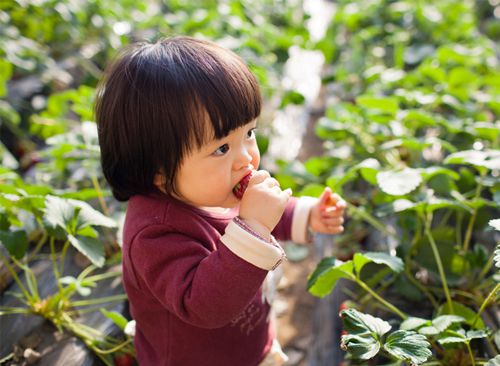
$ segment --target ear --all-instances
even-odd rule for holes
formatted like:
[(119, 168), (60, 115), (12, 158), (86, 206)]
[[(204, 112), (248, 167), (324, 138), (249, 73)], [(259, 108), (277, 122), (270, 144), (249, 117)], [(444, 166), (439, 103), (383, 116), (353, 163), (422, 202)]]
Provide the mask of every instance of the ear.
[(164, 186), (166, 181), (165, 176), (161, 173), (159, 172), (155, 174), (154, 178), (153, 183), (157, 189), (158, 187), (158, 189), (163, 192), (164, 190)]

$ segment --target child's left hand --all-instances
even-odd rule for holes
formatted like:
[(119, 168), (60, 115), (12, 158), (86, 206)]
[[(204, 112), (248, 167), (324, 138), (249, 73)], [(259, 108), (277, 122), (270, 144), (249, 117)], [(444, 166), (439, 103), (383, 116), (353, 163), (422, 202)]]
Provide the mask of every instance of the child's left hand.
[(337, 194), (332, 192), (330, 188), (326, 187), (317, 203), (311, 210), (309, 221), (309, 226), (313, 231), (325, 234), (337, 234), (343, 232), (344, 228), (343, 226), (344, 218), (343, 218), (346, 202)]

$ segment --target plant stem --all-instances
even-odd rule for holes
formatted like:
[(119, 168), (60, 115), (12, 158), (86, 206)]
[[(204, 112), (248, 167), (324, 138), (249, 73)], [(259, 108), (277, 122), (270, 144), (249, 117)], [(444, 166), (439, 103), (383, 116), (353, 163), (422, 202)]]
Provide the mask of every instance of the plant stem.
[(376, 299), (392, 312), (394, 313), (404, 320), (408, 318), (408, 316), (396, 307), (385, 300), (381, 297), (360, 279), (358, 277), (354, 277), (355, 282), (366, 291), (369, 293)]
[(437, 246), (433, 237), (430, 230), (430, 224), (432, 220), (432, 215), (428, 213), (425, 223), (425, 233), (428, 239), (432, 249), (438, 269), (445, 294), (448, 305), (452, 314), (454, 314), (454, 311), (450, 294), (440, 255)]
[(72, 302), (72, 306), (76, 307), (90, 305), (98, 304), (102, 303), (118, 301), (125, 300), (128, 298), (125, 294), (120, 294), (122, 295), (117, 295), (100, 298), (96, 299), (88, 300), (74, 301)]
[(28, 292), (23, 284), (19, 278), (16, 272), (9, 263), (8, 259), (0, 252), (0, 259), (5, 265), (7, 269), (25, 297), (28, 301), (31, 301), (32, 297)]
[(471, 349), (470, 344), (470, 342), (466, 342), (466, 346), (468, 350), (471, 360), (472, 364), (472, 366), (475, 366), (475, 361), (474, 356)]
[(367, 212), (362, 209), (358, 208), (352, 204), (348, 204), (348, 208), (353, 211), (355, 215), (357, 215), (362, 219), (366, 221), (378, 230), (385, 234), (385, 235), (393, 237), (397, 239), (399, 239), (394, 231), (388, 228), (373, 216)]
[(66, 241), (63, 246), (62, 253), (61, 251), (60, 268), (59, 273), (62, 275), (64, 271), (65, 258), (68, 248), (70, 244), (69, 240), (66, 240)]
[(493, 264), (494, 260), (494, 256), (490, 256), (487, 263), (483, 269), (482, 270), (478, 277), (477, 283), (480, 284), (485, 276), (487, 275)]
[(490, 302), (495, 295), (496, 297), (496, 292), (500, 291), (500, 283), (497, 283), (497, 284), (493, 290), (490, 293), (486, 299), (485, 299), (476, 315), (475, 314), (474, 320), (472, 323), (472, 327), (474, 327), (481, 314), (484, 310), (489, 302), (489, 300)]
[(54, 241), (55, 241), (54, 237), (50, 237), (50, 247), (52, 264), (55, 277), (59, 292), (62, 294), (63, 290), (62, 286), (60, 282), (60, 274), (58, 270), (56, 255)]
[(91, 179), (92, 183), (96, 191), (98, 196), (98, 200), (100, 204), (101, 208), (103, 212), (106, 216), (109, 216), (109, 210), (106, 203), (98, 180), (96, 176), (92, 174)]
[[(463, 245), (463, 251), (466, 252), (468, 250), (473, 229), (477, 215), (478, 211), (477, 205), (476, 207), (474, 207), (472, 215), (469, 221), (464, 240)], [(483, 186), (482, 185), (482, 180), (486, 174), (486, 170), (485, 169), (480, 171), (480, 177), (479, 182), (476, 188), (475, 194), (473, 199), (476, 200), (480, 197), (481, 191)]]

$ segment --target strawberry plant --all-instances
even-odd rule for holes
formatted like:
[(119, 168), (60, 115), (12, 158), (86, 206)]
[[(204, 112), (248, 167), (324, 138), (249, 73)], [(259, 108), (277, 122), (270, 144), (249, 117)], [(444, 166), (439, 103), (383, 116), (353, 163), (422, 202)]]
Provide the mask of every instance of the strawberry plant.
[[(346, 333), (340, 344), (347, 351), (346, 364), (394, 364), (463, 365), (494, 364), (499, 360), (492, 358), (500, 351), (498, 309), (498, 268), (495, 264), (498, 238), (497, 223), (500, 201), (500, 144), (498, 64), (497, 47), (491, 39), (480, 33), (472, 2), (442, 1), (379, 1), (340, 1), (329, 29), (330, 38), (318, 42), (317, 47), (322, 50), (327, 61), (324, 80), (327, 97), (325, 115), (317, 122), (316, 135), (324, 141), (324, 156), (316, 156), (303, 163), (281, 162), (277, 176), (284, 187), (290, 186), (303, 194), (319, 194), (326, 184), (349, 202), (345, 234), (333, 239), (335, 256), (323, 259), (309, 278), (309, 291), (316, 296), (328, 296), (341, 278), (355, 283), (358, 292), (350, 294), (356, 306), (340, 311)], [(351, 248), (350, 256), (345, 255), (345, 248)]]

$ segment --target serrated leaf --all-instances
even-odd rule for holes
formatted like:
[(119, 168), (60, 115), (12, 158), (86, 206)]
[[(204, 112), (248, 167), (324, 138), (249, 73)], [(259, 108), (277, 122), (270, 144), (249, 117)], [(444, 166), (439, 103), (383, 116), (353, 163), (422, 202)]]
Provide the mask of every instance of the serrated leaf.
[(115, 227), (116, 223), (114, 220), (104, 215), (90, 206), (86, 202), (70, 199), (61, 198), (56, 196), (47, 195), (45, 201), (45, 211), (44, 220), (48, 225), (52, 229), (60, 228), (64, 230), (69, 234), (75, 234), (80, 230), (88, 226), (94, 226)]
[(388, 336), (383, 348), (389, 353), (400, 360), (409, 361), (412, 363), (417, 365), (425, 362), (433, 354), (430, 350), (430, 345), (425, 336), (416, 333), (412, 331), (399, 330), (392, 333)]
[(323, 258), (315, 270), (310, 276), (308, 280), (308, 289), (310, 293), (316, 296), (323, 297), (329, 294), (333, 289), (340, 278), (349, 278), (353, 271), (353, 265), (352, 261), (342, 262), (333, 257)]
[(28, 248), (29, 244), (27, 233), (23, 230), (18, 230), (14, 231), (0, 231), (0, 241), (7, 250), (10, 256), (20, 260), (25, 254)]
[(385, 253), (379, 252), (367, 252), (365, 253), (356, 253), (353, 258), (354, 266), (358, 274), (360, 273), (363, 267), (366, 263), (373, 262), (379, 264), (383, 264), (387, 266), (397, 273), (401, 272), (404, 268), (404, 264), (402, 260), (398, 257), (389, 255)]
[(377, 182), (382, 191), (388, 194), (398, 196), (407, 194), (411, 192), (415, 189), (421, 184), (422, 180), (421, 174), (416, 169), (406, 168), (398, 171), (391, 171), (381, 172), (377, 174)]
[(483, 151), (471, 150), (466, 150), (451, 154), (444, 160), (444, 164), (468, 164), (479, 167), (484, 167), (492, 170), (495, 169), (500, 169), (500, 151), (496, 150), (487, 150)]
[(377, 339), (370, 334), (356, 335), (348, 334), (342, 336), (341, 341), (341, 348), (349, 352), (353, 357), (353, 358), (365, 360), (369, 359), (373, 357), (379, 352), (380, 348), (380, 344)]
[(128, 321), (123, 315), (115, 311), (109, 311), (103, 308), (100, 310), (103, 315), (110, 319), (122, 330), (124, 330), (126, 325), (127, 325)]
[(486, 366), (500, 366), (500, 355), (498, 355), (488, 361), (485, 365)]
[(420, 328), (418, 331), (420, 334), (428, 336), (434, 336), (439, 334), (440, 332), (436, 327), (432, 326), (427, 326)]
[(471, 330), (467, 331), (460, 329), (456, 331), (451, 331), (449, 330), (444, 333), (444, 337), (438, 339), (438, 342), (442, 344), (461, 343), (469, 343), (473, 339), (479, 339), (487, 337), (488, 333), (484, 330)]
[(102, 243), (98, 240), (94, 238), (83, 236), (74, 236), (68, 233), (68, 239), (71, 244), (79, 251), (87, 257), (92, 263), (98, 267), (102, 267), (105, 261), (104, 252), (104, 247)]
[(442, 315), (432, 320), (432, 325), (440, 332), (444, 331), (445, 330), (450, 326), (455, 323), (461, 323), (466, 321), (464, 317), (453, 315)]
[(391, 325), (387, 322), (379, 318), (374, 317), (371, 315), (362, 313), (353, 308), (349, 308), (340, 312), (340, 316), (342, 317), (344, 328), (349, 334), (361, 335), (363, 334), (370, 333), (375, 336), (381, 337), (385, 334), (390, 331)]
[(455, 301), (452, 301), (453, 311), (450, 310), (447, 304), (443, 304), (438, 310), (438, 314), (450, 314), (459, 316), (463, 317), (468, 325), (472, 327), (472, 326), (476, 329), (484, 329), (485, 325), (481, 317), (477, 318), (476, 316), (477, 312), (464, 305)]
[(400, 328), (400, 330), (414, 330), (419, 328), (423, 326), (423, 325), (430, 324), (430, 320), (425, 319), (416, 317), (409, 317), (401, 323)]
[(448, 336), (440, 339), (438, 339), (438, 342), (443, 345), (448, 344), (466, 343), (466, 339), (461, 337), (455, 336)]
[(475, 339), (479, 339), (483, 338), (488, 337), (488, 332), (484, 330), (468, 330), (466, 334), (466, 338), (469, 340)]

